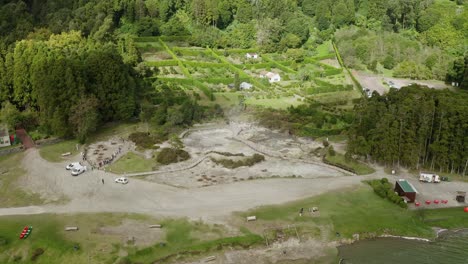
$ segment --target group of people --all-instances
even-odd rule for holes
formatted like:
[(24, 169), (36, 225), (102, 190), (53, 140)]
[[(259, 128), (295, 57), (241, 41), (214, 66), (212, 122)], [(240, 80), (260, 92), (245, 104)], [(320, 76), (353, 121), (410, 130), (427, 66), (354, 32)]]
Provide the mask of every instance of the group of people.
[(118, 150), (113, 153), (112, 154), (110, 158), (107, 158), (102, 161), (99, 161), (98, 165), (100, 169), (103, 165), (104, 166), (113, 162), (113, 161), (118, 155), (119, 154), (120, 154), (122, 149), (120, 145), (118, 149)]

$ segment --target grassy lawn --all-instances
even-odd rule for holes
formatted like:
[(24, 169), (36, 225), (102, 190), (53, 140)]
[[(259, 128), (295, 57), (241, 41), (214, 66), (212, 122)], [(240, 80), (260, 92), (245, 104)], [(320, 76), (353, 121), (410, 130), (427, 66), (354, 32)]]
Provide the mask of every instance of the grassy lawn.
[(76, 150), (76, 144), (78, 144), (78, 141), (74, 140), (66, 140), (68, 141), (63, 141), (56, 144), (50, 145), (45, 146), (40, 148), (39, 152), (40, 152), (41, 157), (50, 162), (60, 162), (66, 160), (60, 155), (64, 153), (71, 152), (73, 156), (74, 155), (80, 152)]
[[(31, 263), (31, 257), (34, 251), (40, 248), (45, 252), (33, 263), (44, 264), (56, 264), (69, 263), (73, 264), (92, 263), (131, 263), (118, 260), (124, 251), (128, 253), (128, 259), (133, 262), (151, 263), (160, 259), (164, 264), (166, 259), (176, 255), (179, 260), (181, 256), (188, 257), (194, 255), (199, 256), (205, 252), (215, 251), (225, 247), (245, 247), (263, 242), (262, 237), (249, 233), (236, 237), (225, 237), (226, 229), (218, 225), (208, 225), (201, 222), (190, 222), (185, 219), (168, 219), (160, 221), (143, 215), (133, 214), (120, 214), (101, 213), (97, 214), (48, 214), (25, 216), (8, 216), (0, 217), (0, 263)], [(155, 245), (148, 247), (140, 247), (124, 244), (127, 234), (102, 231), (100, 228), (118, 226), (127, 218), (145, 226), (151, 223), (162, 223), (162, 240), (154, 241)], [(30, 236), (24, 240), (17, 239), (24, 226), (33, 226), (33, 230)], [(72, 232), (63, 231), (66, 226), (78, 226), (80, 231)], [(78, 250), (73, 249), (75, 245), (79, 246)]]
[[(36, 249), (40, 248), (44, 250), (44, 254), (38, 257), (34, 263), (43, 264), (55, 264), (68, 263), (72, 264), (91, 263), (114, 263), (118, 256), (119, 244), (122, 240), (120, 236), (116, 235), (107, 234), (99, 232), (99, 227), (119, 225), (124, 218), (141, 219), (145, 219), (145, 216), (117, 214), (89, 214), (67, 215), (44, 214), (40, 215), (20, 216), (8, 216), (0, 217), (0, 241), (4, 241), (0, 246), (0, 263), (30, 263), (31, 256)], [(19, 240), (19, 235), (24, 226), (33, 226), (33, 230), (30, 236), (24, 240)], [(64, 232), (64, 226), (78, 226), (80, 231), (74, 232)], [(80, 250), (74, 250), (73, 245), (79, 245)], [(15, 258), (22, 261), (14, 261)]]
[(130, 152), (125, 155), (108, 167), (114, 173), (120, 174), (141, 172), (152, 171), (156, 163), (153, 159), (146, 159), (137, 154), (133, 153), (134, 152)]
[(344, 166), (352, 169), (359, 175), (364, 175), (372, 173), (376, 171), (372, 168), (363, 163), (355, 161), (346, 161), (344, 155), (337, 153), (336, 152), (335, 156), (326, 155), (326, 160), (330, 162)]
[[(313, 223), (319, 226), (325, 226), (332, 238), (336, 237), (335, 232), (339, 232), (342, 237), (350, 238), (354, 233), (359, 233), (363, 236), (370, 233), (381, 234), (385, 232), (395, 235), (400, 235), (424, 237), (430, 238), (434, 236), (430, 226), (432, 223), (422, 221), (417, 212), (403, 209), (387, 200), (382, 199), (373, 192), (371, 188), (366, 185), (357, 189), (339, 191), (286, 204), (277, 206), (267, 206), (252, 210), (246, 213), (240, 214), (244, 217), (248, 215), (256, 215), (259, 220), (256, 224), (269, 225), (275, 223), (284, 225), (289, 224), (294, 224)], [(462, 220), (458, 220), (462, 210), (459, 209), (450, 216), (453, 222), (453, 226), (468, 226), (468, 222), (466, 217)], [(427, 217), (437, 217), (446, 213), (441, 210), (428, 210), (426, 213)], [(307, 212), (307, 209), (312, 207), (319, 207), (319, 212), (317, 216)], [(306, 213), (301, 217), (299, 213), (300, 208), (304, 208)], [(439, 223), (434, 222), (437, 227)]]
[(185, 252), (186, 258), (193, 254), (198, 256), (201, 253), (219, 250), (225, 246), (229, 248), (239, 246), (244, 247), (263, 242), (263, 237), (249, 233), (240, 236), (232, 237), (223, 237), (225, 230), (217, 225), (211, 226), (198, 222), (189, 222), (183, 218), (178, 220), (168, 220), (162, 223), (166, 232), (165, 246), (159, 244), (140, 250), (130, 252), (129, 257), (130, 261), (145, 263), (153, 263), (154, 261), (167, 259), (173, 256), (180, 260), (180, 252)]
[(238, 93), (226, 92), (224, 93), (214, 93), (216, 99), (214, 103), (218, 103), (222, 108), (228, 108), (232, 106), (237, 106), (239, 103), (239, 96), (242, 95)]
[(356, 99), (361, 97), (360, 93), (354, 90), (352, 91), (346, 91), (329, 93), (315, 94), (312, 97), (313, 99), (318, 101), (322, 103), (329, 103), (339, 101)]
[(25, 172), (21, 167), (21, 160), (23, 156), (23, 153), (18, 153), (16, 154), (8, 155), (0, 157), (0, 207), (15, 207), (31, 205), (35, 205), (42, 204), (43, 200), (36, 194), (31, 194), (26, 192), (17, 185), (17, 181)]
[(296, 98), (292, 97), (283, 97), (279, 98), (274, 98), (270, 99), (264, 98), (266, 99), (261, 99), (249, 98), (245, 101), (246, 105), (251, 105), (255, 106), (268, 107), (276, 109), (285, 109), (292, 105), (297, 106), (303, 104), (303, 102), (302, 101), (298, 101)]
[(455, 208), (447, 208), (432, 210), (418, 210), (416, 213), (424, 222), (430, 225), (445, 228), (464, 228), (468, 227), (468, 213), (464, 212), (464, 207), (457, 207)]
[(316, 55), (319, 56), (324, 56), (326, 55), (334, 52), (330, 41), (326, 41), (318, 46), (316, 50), (318, 54)]

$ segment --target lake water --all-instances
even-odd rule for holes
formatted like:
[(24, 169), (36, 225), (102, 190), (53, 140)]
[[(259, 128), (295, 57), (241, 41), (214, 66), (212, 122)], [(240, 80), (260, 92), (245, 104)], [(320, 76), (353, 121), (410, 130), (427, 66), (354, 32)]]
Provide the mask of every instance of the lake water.
[(432, 264), (468, 264), (468, 230), (443, 232), (435, 242), (424, 242), (420, 241), (391, 238), (382, 238), (371, 240), (360, 241), (350, 245), (342, 246), (338, 248), (340, 257), (343, 259), (342, 264)]

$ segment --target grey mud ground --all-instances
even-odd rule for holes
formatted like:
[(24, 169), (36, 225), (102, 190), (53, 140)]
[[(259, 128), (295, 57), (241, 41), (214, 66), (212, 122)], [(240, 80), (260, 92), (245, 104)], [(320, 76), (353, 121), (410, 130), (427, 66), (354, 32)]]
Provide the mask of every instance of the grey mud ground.
[[(143, 177), (131, 177), (128, 185), (114, 184), (114, 179), (121, 176), (99, 170), (91, 170), (77, 177), (73, 177), (64, 168), (69, 162), (80, 160), (80, 156), (70, 157), (59, 163), (50, 163), (40, 157), (38, 149), (28, 149), (21, 164), (27, 171), (18, 184), (31, 192), (38, 193), (50, 203), (45, 205), (14, 208), (0, 208), (0, 215), (36, 214), (45, 213), (76, 213), (119, 212), (148, 214), (157, 217), (186, 217), (193, 220), (201, 220), (211, 223), (229, 224), (232, 212), (248, 210), (261, 205), (278, 204), (322, 194), (339, 189), (362, 185), (363, 180), (374, 178), (388, 177), (391, 182), (399, 178), (409, 179), (419, 192), (417, 200), (436, 199), (446, 199), (450, 202), (445, 206), (457, 206), (454, 194), (457, 190), (468, 190), (468, 183), (446, 182), (438, 184), (427, 184), (419, 183), (416, 178), (405, 173), (395, 176), (384, 173), (382, 168), (377, 167), (375, 174), (364, 176), (354, 176), (321, 163), (311, 152), (322, 144), (308, 139), (294, 137), (259, 127), (251, 123), (240, 121), (236, 123), (197, 126), (181, 135), (186, 149), (191, 155), (191, 159), (183, 163), (159, 167), (158, 171)], [(218, 255), (216, 260), (209, 263), (276, 263), (283, 260), (306, 259), (320, 257), (328, 250), (337, 246), (319, 241), (300, 241), (289, 240), (267, 247), (242, 251), (230, 250)], [(212, 151), (236, 153), (251, 155), (258, 152), (265, 154), (267, 160), (253, 166), (229, 170), (213, 163), (210, 158), (227, 158)], [(111, 233), (137, 234), (138, 231), (134, 224), (123, 223), (121, 227), (105, 228), (100, 232)], [(145, 241), (140, 239), (141, 245), (148, 245), (160, 237), (156, 236)], [(124, 145), (122, 156), (128, 151), (135, 151), (134, 145)], [(337, 149), (344, 147), (338, 144)]]

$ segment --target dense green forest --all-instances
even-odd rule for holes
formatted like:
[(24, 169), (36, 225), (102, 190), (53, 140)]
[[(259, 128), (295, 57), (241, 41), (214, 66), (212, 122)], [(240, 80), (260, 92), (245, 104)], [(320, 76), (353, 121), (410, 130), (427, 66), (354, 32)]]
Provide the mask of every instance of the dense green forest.
[(39, 128), (46, 133), (62, 136), (75, 135), (82, 139), (104, 122), (127, 119), (141, 114), (141, 102), (155, 101), (154, 96), (146, 96), (148, 91), (163, 86), (160, 82), (152, 83), (144, 78), (153, 73), (141, 63), (141, 57), (133, 41), (135, 36), (188, 36), (191, 45), (225, 48), (253, 48), (263, 52), (294, 52), (304, 47), (313, 48), (330, 39), (336, 42), (346, 65), (353, 68), (380, 72), (391, 69), (395, 76), (425, 79), (437, 79), (459, 83), (463, 89), (468, 87), (468, 58), (466, 52), (468, 37), (468, 13), (464, 1), (434, 0), (240, 0), (113, 0), (106, 1), (89, 0), (0, 0), (0, 101), (3, 116), (12, 126), (20, 124)]
[(381, 96), (375, 94), (368, 100), (363, 100), (356, 108), (356, 116), (354, 124), (350, 130), (349, 152), (365, 158), (369, 157), (388, 166), (394, 166), (401, 165), (416, 169), (424, 168), (446, 172), (465, 174), (468, 164), (468, 94), (464, 92), (460, 93), (423, 88), (415, 85), (409, 87), (405, 87), (400, 90), (392, 89), (388, 94)]

